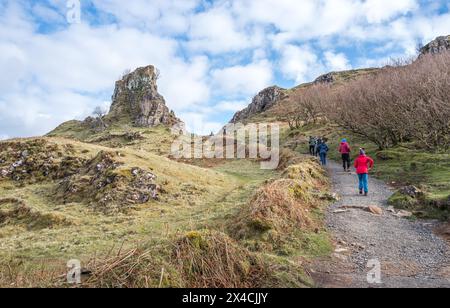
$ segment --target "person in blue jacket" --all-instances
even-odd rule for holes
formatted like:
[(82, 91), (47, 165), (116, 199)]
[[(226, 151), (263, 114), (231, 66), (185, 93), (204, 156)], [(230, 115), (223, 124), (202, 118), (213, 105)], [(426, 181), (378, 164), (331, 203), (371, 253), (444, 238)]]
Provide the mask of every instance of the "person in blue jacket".
[(320, 144), (318, 146), (318, 153), (319, 151), (320, 160), (323, 166), (326, 166), (327, 164), (327, 155), (329, 151), (329, 148), (325, 140), (322, 139), (320, 142)]

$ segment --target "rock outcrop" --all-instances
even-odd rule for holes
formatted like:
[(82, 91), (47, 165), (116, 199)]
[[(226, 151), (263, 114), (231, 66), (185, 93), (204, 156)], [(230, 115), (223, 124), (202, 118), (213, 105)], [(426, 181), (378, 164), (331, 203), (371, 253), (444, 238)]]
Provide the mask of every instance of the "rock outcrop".
[(245, 109), (241, 111), (236, 113), (230, 123), (237, 123), (245, 120), (256, 114), (266, 111), (272, 107), (286, 96), (284, 91), (286, 90), (276, 86), (274, 86), (265, 89), (258, 94), (254, 97), (252, 103)]
[(330, 84), (335, 82), (335, 78), (333, 73), (328, 73), (323, 75), (322, 75), (317, 78), (314, 82), (314, 84)]
[(152, 127), (160, 125), (166, 125), (171, 126), (182, 122), (175, 115), (173, 111), (170, 111), (166, 104), (163, 96), (158, 93), (157, 83), (158, 75), (158, 70), (153, 66), (146, 66), (148, 67), (139, 68), (133, 72), (126, 75), (120, 80), (116, 82), (115, 90), (113, 95), (111, 108), (109, 113), (105, 118), (105, 122), (114, 122), (124, 119), (129, 120), (134, 126), (141, 127)]
[(430, 54), (437, 54), (450, 50), (450, 35), (446, 36), (442, 36), (437, 38), (426, 45), (420, 50), (421, 54), (421, 55)]

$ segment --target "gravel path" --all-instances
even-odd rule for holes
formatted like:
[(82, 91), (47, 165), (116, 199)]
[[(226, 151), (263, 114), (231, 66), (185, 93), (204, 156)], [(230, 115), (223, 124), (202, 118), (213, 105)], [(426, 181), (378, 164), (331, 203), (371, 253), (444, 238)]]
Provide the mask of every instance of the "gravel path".
[[(435, 226), (435, 222), (425, 221), (413, 221), (403, 218), (399, 218), (387, 209), (387, 201), (392, 192), (387, 185), (380, 181), (370, 178), (370, 193), (368, 197), (360, 196), (358, 191), (356, 174), (344, 173), (341, 166), (335, 163), (330, 163), (329, 169), (333, 182), (335, 191), (340, 197), (340, 201), (329, 208), (327, 215), (327, 225), (336, 242), (336, 250), (331, 259), (323, 260), (314, 265), (311, 271), (319, 287), (387, 287), (391, 288), (416, 287), (450, 287), (450, 252), (449, 247), (445, 241), (434, 234), (432, 230)], [(368, 284), (367, 279), (368, 272), (372, 269), (367, 267), (368, 260), (378, 260), (381, 267), (381, 284)], [(379, 216), (375, 215), (364, 209), (343, 209), (349, 206), (377, 206), (383, 209), (383, 214)]]

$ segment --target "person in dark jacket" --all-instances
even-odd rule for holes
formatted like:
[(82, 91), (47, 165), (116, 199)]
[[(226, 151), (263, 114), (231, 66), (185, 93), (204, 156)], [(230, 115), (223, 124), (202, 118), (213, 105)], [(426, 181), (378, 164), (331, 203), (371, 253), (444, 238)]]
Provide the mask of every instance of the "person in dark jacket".
[(347, 139), (343, 139), (339, 147), (339, 152), (341, 153), (342, 157), (344, 172), (350, 171), (351, 159), (350, 155), (351, 151), (351, 149)]
[(317, 138), (316, 141), (314, 152), (315, 153), (314, 156), (319, 157), (320, 155), (319, 151), (319, 147), (322, 142), (322, 139), (321, 138)]
[(329, 148), (325, 141), (323, 140), (321, 140), (319, 145), (318, 146), (318, 151), (320, 158), (320, 160), (323, 166), (326, 166), (327, 164), (327, 156), (329, 149)]
[(311, 136), (309, 139), (309, 151), (310, 155), (315, 156), (315, 150), (317, 142), (317, 138)]
[(374, 160), (368, 156), (366, 154), (365, 149), (360, 149), (360, 153), (359, 157), (355, 160), (354, 167), (356, 168), (356, 172), (358, 176), (359, 182), (359, 191), (360, 195), (365, 194), (363, 195), (368, 196), (369, 190), (369, 173), (372, 168), (373, 168), (374, 164)]

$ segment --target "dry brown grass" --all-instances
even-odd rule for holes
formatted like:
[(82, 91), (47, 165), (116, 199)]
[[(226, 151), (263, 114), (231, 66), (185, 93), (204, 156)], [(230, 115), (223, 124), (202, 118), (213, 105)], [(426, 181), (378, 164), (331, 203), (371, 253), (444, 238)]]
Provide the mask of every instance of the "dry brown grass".
[(3, 261), (0, 265), (0, 288), (32, 288), (38, 286), (42, 288), (49, 287), (55, 287), (57, 282), (60, 280), (61, 275), (66, 270), (65, 265), (60, 262), (61, 261), (46, 260), (39, 262), (36, 260), (33, 264), (11, 259), (13, 260)]
[(312, 210), (318, 207), (320, 203), (314, 192), (325, 187), (326, 181), (323, 169), (318, 164), (316, 160), (303, 158), (301, 162), (286, 168), (282, 179), (271, 181), (257, 191), (248, 205), (238, 216), (237, 223), (231, 226), (232, 233), (239, 239), (247, 238), (259, 233), (260, 234), (269, 231), (280, 236), (287, 235), (294, 230), (310, 230), (317, 227), (317, 223), (312, 214)]
[(264, 282), (268, 274), (267, 268), (259, 257), (249, 251), (225, 234), (214, 231), (202, 231), (200, 232), (191, 232), (177, 242), (173, 254), (173, 260), (180, 274), (185, 287), (204, 288), (237, 288), (260, 287)]
[(111, 254), (104, 258), (95, 258), (90, 261), (84, 270), (86, 274), (81, 285), (84, 288), (151, 288), (167, 286), (167, 285), (174, 286), (169, 281), (169, 276), (162, 269), (166, 268), (159, 258), (155, 258), (155, 251), (142, 248), (135, 248), (127, 251), (120, 250), (115, 254)]
[(282, 171), (283, 171), (291, 165), (299, 163), (303, 161), (304, 159), (303, 157), (299, 157), (297, 152), (290, 149), (284, 148), (280, 150), (280, 161), (277, 170)]
[[(208, 288), (239, 288), (258, 287), (264, 284), (269, 274), (268, 268), (258, 256), (250, 252), (225, 234), (215, 231), (204, 230), (189, 232), (184, 236), (160, 248), (165, 251), (156, 253), (155, 247), (147, 248), (136, 248), (110, 255), (106, 257), (92, 259), (83, 271), (86, 275), (79, 287), (88, 288), (148, 288), (171, 287)], [(64, 285), (65, 277), (61, 276), (57, 284)], [(159, 258), (154, 256), (159, 254)]]

